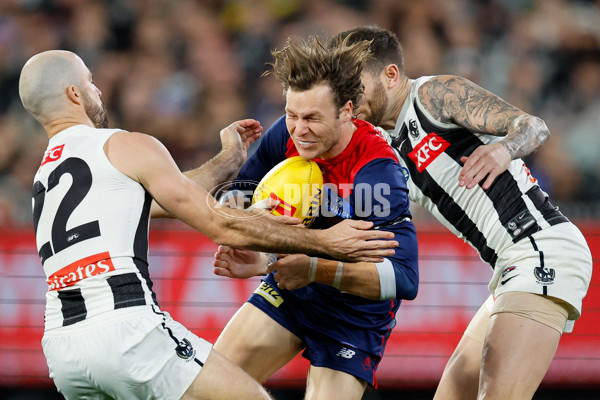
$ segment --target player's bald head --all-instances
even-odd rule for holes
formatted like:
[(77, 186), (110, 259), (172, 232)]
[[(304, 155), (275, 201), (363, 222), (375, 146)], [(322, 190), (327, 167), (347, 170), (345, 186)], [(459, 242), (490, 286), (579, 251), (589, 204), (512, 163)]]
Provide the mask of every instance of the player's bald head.
[(64, 106), (66, 101), (66, 90), (70, 85), (81, 87), (89, 72), (82, 60), (72, 52), (60, 50), (50, 50), (38, 54), (30, 58), (22, 69), (19, 84), (19, 95), (26, 110), (39, 121), (43, 123), (53, 118)]

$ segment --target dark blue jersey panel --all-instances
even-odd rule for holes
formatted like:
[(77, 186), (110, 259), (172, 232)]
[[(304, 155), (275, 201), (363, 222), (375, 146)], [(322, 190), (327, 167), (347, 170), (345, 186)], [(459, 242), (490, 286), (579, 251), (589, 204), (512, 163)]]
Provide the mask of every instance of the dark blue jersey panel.
[[(409, 209), (408, 191), (405, 179), (400, 166), (389, 158), (373, 160), (363, 167), (356, 175), (354, 181), (354, 191), (350, 201), (353, 203), (354, 219), (363, 219), (372, 221), (377, 229), (394, 232), (396, 241), (400, 244), (395, 250), (395, 255), (386, 257), (394, 266), (396, 285), (396, 296), (400, 299), (414, 299), (417, 293), (418, 283), (418, 249), (415, 226), (409, 219), (411, 215)], [(370, 211), (370, 215), (362, 218), (360, 214), (366, 211)], [(372, 202), (371, 210), (364, 206)]]

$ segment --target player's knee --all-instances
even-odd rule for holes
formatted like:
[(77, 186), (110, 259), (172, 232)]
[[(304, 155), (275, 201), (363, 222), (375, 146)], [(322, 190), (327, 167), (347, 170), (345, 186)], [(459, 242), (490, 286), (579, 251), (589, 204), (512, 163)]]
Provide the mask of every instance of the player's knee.
[(446, 369), (450, 379), (459, 382), (477, 382), (479, 379), (481, 357), (476, 357), (470, 352), (463, 349), (459, 349), (454, 352), (448, 362)]

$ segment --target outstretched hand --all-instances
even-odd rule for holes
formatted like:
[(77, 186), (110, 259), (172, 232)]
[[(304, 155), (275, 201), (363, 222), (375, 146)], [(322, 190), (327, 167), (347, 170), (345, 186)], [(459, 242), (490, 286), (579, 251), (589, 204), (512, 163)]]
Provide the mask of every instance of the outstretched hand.
[(481, 186), (485, 190), (489, 188), (497, 177), (507, 169), (512, 159), (510, 154), (506, 148), (500, 143), (493, 143), (488, 145), (478, 146), (469, 157), (465, 156), (461, 157), (461, 161), (464, 165), (459, 176), (459, 186), (469, 189), (473, 188), (486, 178)]
[(245, 119), (234, 122), (219, 132), (223, 150), (231, 150), (240, 152), (245, 161), (249, 147), (261, 136), (263, 129), (259, 121), (252, 119)]
[(378, 230), (371, 230), (373, 223), (368, 221), (356, 220), (347, 219), (323, 231), (322, 244), (325, 252), (337, 260), (355, 262), (361, 261), (368, 262), (382, 262), (384, 256), (390, 256), (396, 253), (394, 249), (399, 245), (397, 241), (393, 240), (395, 236), (393, 232)]
[(214, 256), (213, 267), (214, 265), (213, 273), (216, 275), (233, 278), (244, 279), (259, 275), (264, 275), (266, 272), (267, 262), (267, 258), (265, 254), (255, 251), (238, 249), (221, 245), (218, 249)]

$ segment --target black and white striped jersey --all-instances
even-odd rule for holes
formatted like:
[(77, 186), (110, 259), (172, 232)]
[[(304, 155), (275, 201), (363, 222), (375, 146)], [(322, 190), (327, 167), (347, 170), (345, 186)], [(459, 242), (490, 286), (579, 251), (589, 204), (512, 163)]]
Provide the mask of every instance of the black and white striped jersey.
[(479, 146), (501, 140), (501, 137), (472, 132), (458, 125), (438, 122), (430, 116), (418, 99), (418, 88), (432, 77), (423, 77), (411, 81), (410, 90), (394, 129), (388, 132), (388, 140), (399, 153), (401, 163), (408, 177), (409, 198), (431, 212), (437, 219), (458, 236), (473, 246), (479, 253), (482, 260), (490, 264), (493, 268), (500, 252), (512, 244), (537, 231), (568, 220), (551, 203), (521, 159), (513, 160), (506, 171), (497, 178), (489, 189), (483, 190), (479, 185), (472, 189), (458, 186), (458, 177), (463, 165), (460, 161), (462, 156), (468, 156)]
[(34, 178), (33, 193), (33, 216), (37, 247), (47, 280), (48, 290), (46, 297), (45, 326), (46, 330), (75, 323), (97, 314), (114, 309), (147, 304), (156, 304), (148, 271), (148, 232), (151, 197), (142, 186), (117, 170), (106, 157), (103, 147), (105, 143), (118, 129), (96, 129), (82, 124), (64, 130), (51, 138), (40, 167)]

